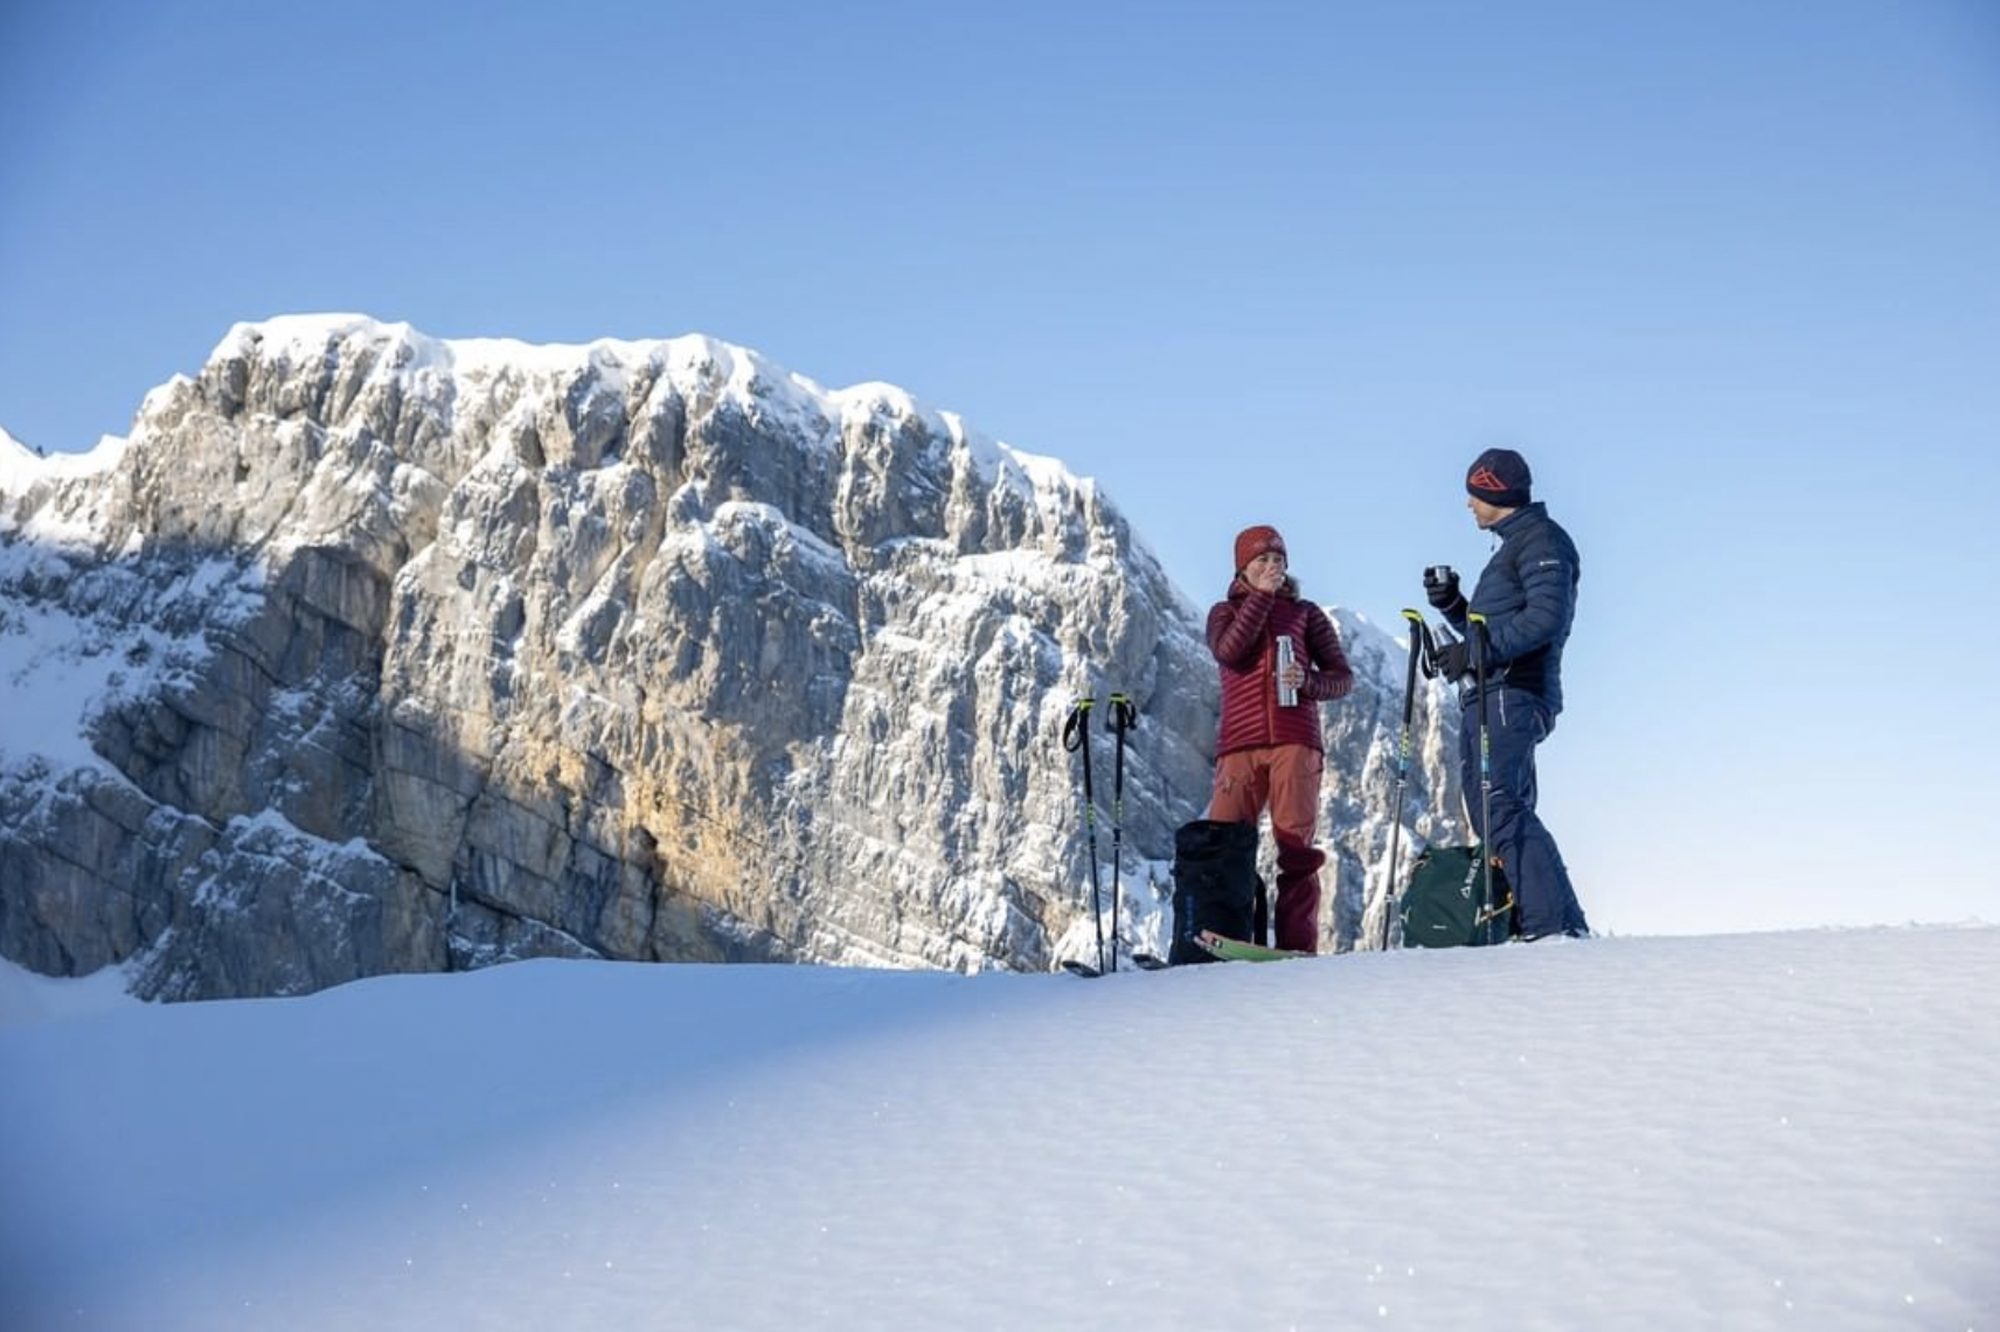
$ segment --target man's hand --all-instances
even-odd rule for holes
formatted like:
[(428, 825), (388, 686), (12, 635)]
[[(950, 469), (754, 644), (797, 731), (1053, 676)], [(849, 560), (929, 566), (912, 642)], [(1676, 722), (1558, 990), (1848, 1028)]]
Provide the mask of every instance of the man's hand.
[(1457, 682), (1470, 671), (1470, 642), (1459, 639), (1440, 648), (1437, 653), (1437, 667), (1440, 678), (1448, 682)]
[(1424, 584), (1427, 600), (1432, 607), (1449, 615), (1466, 604), (1461, 591), (1459, 577), (1456, 571), (1444, 566), (1430, 566), (1424, 570)]

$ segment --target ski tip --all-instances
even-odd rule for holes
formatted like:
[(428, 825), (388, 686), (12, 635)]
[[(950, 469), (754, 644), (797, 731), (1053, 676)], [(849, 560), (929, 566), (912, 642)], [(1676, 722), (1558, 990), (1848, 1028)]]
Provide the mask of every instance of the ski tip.
[(1195, 937), (1196, 944), (1218, 960), (1263, 962), (1315, 957), (1313, 953), (1269, 947), (1223, 936), (1212, 930), (1202, 930)]

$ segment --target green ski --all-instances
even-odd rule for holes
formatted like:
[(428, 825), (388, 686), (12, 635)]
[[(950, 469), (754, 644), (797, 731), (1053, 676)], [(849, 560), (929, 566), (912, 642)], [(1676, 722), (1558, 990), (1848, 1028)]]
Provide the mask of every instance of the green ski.
[(1273, 948), (1227, 937), (1210, 930), (1204, 930), (1195, 935), (1195, 942), (1212, 956), (1223, 961), (1269, 962), (1311, 957), (1315, 954), (1292, 950)]

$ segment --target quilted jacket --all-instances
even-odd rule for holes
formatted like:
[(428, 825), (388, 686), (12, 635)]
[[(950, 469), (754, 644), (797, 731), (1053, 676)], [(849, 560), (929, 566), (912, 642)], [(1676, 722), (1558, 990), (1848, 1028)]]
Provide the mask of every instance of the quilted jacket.
[[(1318, 702), (1342, 698), (1352, 690), (1353, 676), (1332, 621), (1317, 605), (1298, 596), (1296, 583), (1289, 576), (1277, 592), (1258, 591), (1239, 578), (1232, 582), (1225, 600), (1213, 606), (1207, 620), (1207, 642), (1221, 670), (1222, 702), (1216, 755), (1252, 748), (1296, 743), (1324, 752)], [(1298, 704), (1287, 708), (1278, 704), (1276, 670), (1278, 638), (1290, 635), (1296, 661), (1306, 668)]]

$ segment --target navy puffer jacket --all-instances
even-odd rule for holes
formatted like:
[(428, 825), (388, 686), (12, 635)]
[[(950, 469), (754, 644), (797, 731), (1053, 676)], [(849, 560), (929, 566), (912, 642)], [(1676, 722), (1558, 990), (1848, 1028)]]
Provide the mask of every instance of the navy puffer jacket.
[[(1580, 556), (1571, 538), (1547, 513), (1543, 503), (1535, 501), (1491, 528), (1502, 542), (1481, 573), (1470, 599), (1470, 609), (1486, 616), (1491, 656), (1488, 663), (1488, 689), (1499, 687), (1523, 690), (1543, 698), (1552, 718), (1563, 706), (1560, 672), (1562, 652), (1572, 626), (1580, 574)], [(1464, 606), (1449, 619), (1462, 632), (1467, 628)]]

